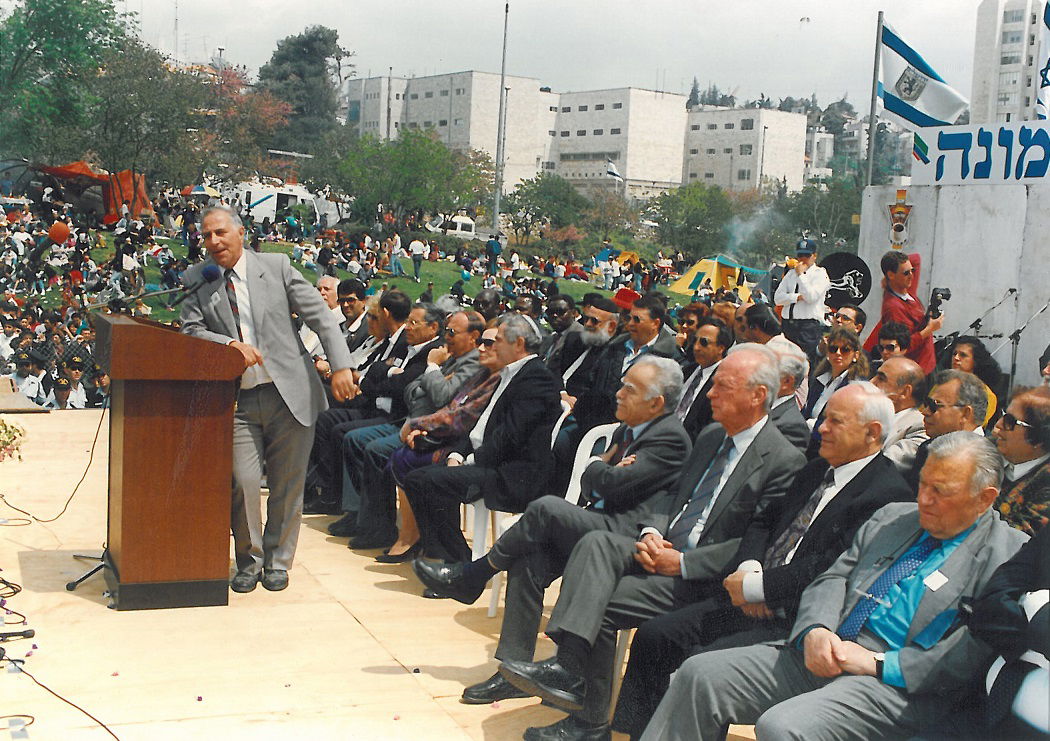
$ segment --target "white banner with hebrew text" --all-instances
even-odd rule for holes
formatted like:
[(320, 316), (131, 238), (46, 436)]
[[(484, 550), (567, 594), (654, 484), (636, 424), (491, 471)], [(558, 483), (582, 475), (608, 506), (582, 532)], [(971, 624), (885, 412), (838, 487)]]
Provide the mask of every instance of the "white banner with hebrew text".
[(965, 184), (1050, 183), (1050, 121), (1035, 120), (997, 124), (924, 128), (915, 134), (914, 156), (915, 160), (912, 164), (912, 183), (918, 185), (960, 185)]

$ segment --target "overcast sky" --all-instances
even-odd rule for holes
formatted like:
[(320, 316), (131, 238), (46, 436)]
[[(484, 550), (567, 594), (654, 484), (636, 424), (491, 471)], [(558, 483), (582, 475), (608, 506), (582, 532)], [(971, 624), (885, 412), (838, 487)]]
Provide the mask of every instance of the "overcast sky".
[[(955, 88), (970, 95), (977, 0), (680, 0), (511, 0), (507, 66), (508, 74), (533, 77), (559, 91), (631, 86), (687, 93), (693, 77), (735, 92), (741, 101), (765, 93), (774, 98), (815, 94), (823, 105), (846, 94), (859, 109), (867, 109), (877, 11), (884, 10), (888, 21)], [(174, 50), (176, 5), (178, 9), (179, 60), (204, 62), (222, 45), (226, 59), (255, 71), (268, 60), (278, 40), (317, 23), (337, 29), (341, 44), (355, 52), (358, 76), (385, 74), (391, 65), (395, 75), (416, 76), (466, 70), (499, 71), (503, 23), (503, 0), (219, 0), (118, 0), (118, 6), (140, 14), (143, 39), (171, 55)]]

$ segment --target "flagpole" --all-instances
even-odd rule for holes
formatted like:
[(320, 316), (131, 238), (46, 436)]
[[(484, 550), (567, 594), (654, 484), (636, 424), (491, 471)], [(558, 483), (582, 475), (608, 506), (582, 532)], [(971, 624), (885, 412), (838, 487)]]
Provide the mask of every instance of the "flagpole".
[(874, 62), (869, 118), (868, 141), (865, 185), (872, 185), (876, 133), (877, 129), (877, 112), (878, 90), (881, 56), (882, 36), (884, 20), (884, 13), (880, 9), (878, 13), (877, 30), (875, 43)]

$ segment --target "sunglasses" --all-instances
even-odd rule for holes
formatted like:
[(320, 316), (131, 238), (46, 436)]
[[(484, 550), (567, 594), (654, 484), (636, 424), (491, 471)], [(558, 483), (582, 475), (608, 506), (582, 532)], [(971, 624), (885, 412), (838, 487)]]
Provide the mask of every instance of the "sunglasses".
[(548, 308), (545, 313), (550, 316), (561, 316), (569, 312), (569, 308), (559, 309)]
[(584, 315), (580, 317), (579, 322), (584, 325), (596, 325), (601, 324), (602, 320), (596, 317), (588, 315)]
[(710, 339), (706, 337), (698, 337), (694, 339), (696, 343), (705, 348), (715, 344), (715, 341)]
[(937, 412), (946, 407), (956, 407), (961, 408), (969, 405), (954, 403), (951, 404), (939, 401), (927, 395), (922, 401), (921, 406), (929, 409), (934, 412)]
[(1032, 428), (1033, 426), (1026, 422), (1018, 418), (1009, 412), (1005, 412), (1001, 418), (1001, 423), (1004, 430), (1011, 431), (1015, 429), (1015, 427), (1019, 425), (1026, 428)]
[(839, 313), (830, 314), (830, 318), (837, 320), (841, 322), (854, 322), (855, 318), (840, 312)]
[(452, 328), (447, 328), (443, 331), (446, 336), (453, 337), (457, 334), (456, 330)]
[(483, 338), (479, 340), (479, 345), (486, 347), (492, 347), (495, 343), (495, 338)]
[(897, 344), (886, 344), (884, 345), (878, 345), (877, 347), (880, 352), (884, 352), (888, 353), (897, 351), (899, 349)]
[(845, 354), (855, 352), (855, 348), (849, 346), (841, 345), (828, 345), (827, 350), (828, 354)]
[(361, 300), (354, 296), (350, 296), (348, 297), (341, 297), (337, 298), (337, 303), (342, 304), (349, 304), (356, 303)]
[(909, 269), (905, 270), (898, 271), (897, 270), (898, 274), (905, 276), (909, 276), (913, 274), (914, 270), (912, 269)]

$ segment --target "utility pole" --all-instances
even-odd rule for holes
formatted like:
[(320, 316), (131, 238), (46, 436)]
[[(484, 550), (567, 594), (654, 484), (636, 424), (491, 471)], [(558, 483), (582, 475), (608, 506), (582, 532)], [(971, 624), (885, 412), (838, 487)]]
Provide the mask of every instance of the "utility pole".
[(877, 90), (880, 72), (882, 37), (884, 22), (884, 11), (878, 11), (877, 30), (874, 57), (874, 65), (870, 104), (867, 156), (865, 185), (872, 185), (876, 135), (877, 131), (877, 106), (878, 94)]
[(386, 95), (386, 138), (389, 142), (391, 138), (392, 107), (391, 109), (392, 85), (392, 65), (388, 69), (388, 75)]
[(500, 222), (499, 218), (501, 194), (503, 185), (504, 149), (503, 141), (506, 115), (505, 107), (506, 101), (505, 79), (506, 73), (506, 57), (509, 11), (509, 0), (505, 5), (504, 31), (499, 93), (500, 97), (498, 113), (495, 187), (493, 201), (492, 228), (494, 233), (499, 234)]

